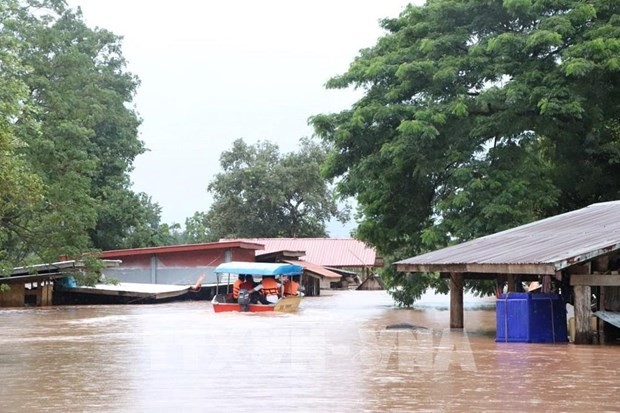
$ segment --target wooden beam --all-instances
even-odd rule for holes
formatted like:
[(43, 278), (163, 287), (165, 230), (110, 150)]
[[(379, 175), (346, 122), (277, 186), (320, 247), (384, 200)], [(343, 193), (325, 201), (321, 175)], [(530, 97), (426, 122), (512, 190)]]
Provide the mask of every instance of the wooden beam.
[(570, 279), (570, 286), (620, 286), (620, 275), (598, 274), (571, 274)]
[[(598, 339), (599, 344), (605, 344), (605, 323), (603, 320), (597, 319), (598, 325)], [(599, 287), (598, 306), (598, 311), (605, 311), (605, 293), (606, 287)]]
[(609, 254), (595, 258), (593, 261), (593, 271), (596, 271), (604, 273), (607, 272), (609, 268), (610, 256)]
[(516, 292), (515, 279), (515, 275), (513, 274), (506, 274), (507, 284), (507, 291), (508, 293), (512, 292)]
[(556, 269), (553, 264), (480, 264), (476, 263), (458, 264), (409, 264), (403, 263), (401, 264), (396, 264), (396, 270), (400, 272), (446, 272), (469, 273), (487, 273), (496, 274), (501, 273), (524, 274), (530, 274), (535, 275), (548, 274), (552, 275), (556, 273)]
[(590, 286), (580, 285), (573, 286), (574, 292), (574, 303), (575, 325), (575, 344), (590, 344), (591, 340), (590, 328), (591, 326), (591, 290)]
[[(499, 280), (500, 283), (506, 281), (506, 274), (486, 273), (463, 273), (463, 280)], [(522, 281), (538, 281), (539, 277), (538, 275), (528, 274), (517, 274), (521, 276)], [(440, 273), (440, 278), (445, 279), (450, 279), (450, 273), (444, 273)]]
[(457, 328), (461, 329), (464, 327), (463, 308), (463, 286), (464, 282), (462, 273), (453, 273), (450, 274), (450, 328)]

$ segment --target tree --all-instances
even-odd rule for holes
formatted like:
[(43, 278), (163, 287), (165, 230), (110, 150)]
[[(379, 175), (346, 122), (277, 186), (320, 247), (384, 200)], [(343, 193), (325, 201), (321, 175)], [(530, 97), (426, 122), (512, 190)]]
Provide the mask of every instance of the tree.
[(81, 12), (69, 9), (63, 0), (5, 0), (0, 5), (0, 61), (2, 68), (0, 75), (0, 176), (0, 247), (6, 267), (21, 265), (30, 261), (56, 261), (60, 255), (78, 257), (91, 249), (111, 249), (132, 246), (160, 245), (170, 242), (177, 228), (159, 224), (161, 209), (144, 194), (137, 194), (132, 191), (129, 176), (135, 157), (144, 152), (144, 145), (138, 138), (139, 117), (131, 105), (139, 80), (126, 70), (119, 37), (103, 29), (91, 29), (83, 21)]
[[(388, 32), (372, 47), (361, 51), (346, 73), (328, 81), (328, 88), (359, 87), (366, 93), (349, 111), (315, 116), (311, 119), (317, 133), (334, 147), (325, 169), (327, 178), (340, 177), (339, 193), (357, 198), (362, 218), (357, 236), (377, 247), (384, 256), (400, 259), (453, 243), (467, 240), (596, 202), (620, 198), (620, 156), (618, 135), (614, 127), (620, 117), (620, 3), (601, 0), (429, 0), (425, 6), (408, 6), (398, 18), (382, 20), (382, 27)], [(393, 284), (400, 284), (405, 275), (391, 273)]]
[(211, 235), (210, 220), (207, 212), (195, 212), (193, 216), (186, 219), (185, 224), (185, 230), (183, 233), (183, 241), (186, 243), (193, 243), (216, 242), (218, 241), (217, 235)]
[(0, 114), (0, 275), (6, 275), (13, 266), (11, 251), (22, 249), (21, 238), (27, 235), (27, 228), (23, 227), (21, 221), (32, 213), (38, 204), (42, 195), (42, 185), (36, 174), (32, 173), (29, 163), (18, 151), (25, 145), (16, 132), (16, 119), (20, 119), (24, 124), (28, 123), (35, 132), (37, 125), (32, 123), (28, 115), (32, 108), (28, 95), (28, 87), (19, 78), (26, 70), (19, 58), (19, 50), (27, 46), (13, 28), (18, 24), (21, 14), (17, 3), (8, 1), (0, 4), (0, 20), (4, 28), (0, 33)]
[[(125, 191), (110, 192), (107, 203), (100, 205), (98, 224), (92, 235), (95, 240), (97, 248), (104, 250), (172, 245), (180, 243), (181, 235), (181, 229), (179, 224), (170, 224), (161, 223), (161, 207), (152, 201), (151, 197), (143, 193), (137, 194)], [(109, 230), (122, 224), (121, 230)], [(101, 213), (101, 209), (105, 209), (105, 213)]]
[(266, 237), (326, 237), (325, 223), (334, 217), (344, 221), (347, 217), (347, 211), (339, 211), (328, 182), (320, 176), (320, 166), (324, 159), (326, 151), (325, 147), (307, 139), (302, 139), (299, 152), (281, 155), (277, 146), (268, 142), (260, 142), (253, 146), (248, 145), (241, 139), (234, 142), (231, 150), (223, 153), (220, 158), (220, 163), (223, 170), (208, 186), (208, 190), (214, 194), (214, 202), (207, 213), (197, 213), (185, 223), (192, 240), (211, 241), (221, 238)]
[(31, 69), (24, 78), (30, 89), (30, 94), (40, 110), (35, 115), (41, 127), (41, 134), (33, 135), (23, 128), (23, 138), (28, 144), (24, 152), (46, 184), (46, 197), (51, 208), (39, 212), (37, 230), (42, 241), (40, 250), (44, 256), (53, 256), (60, 250), (66, 250), (65, 255), (75, 255), (91, 247), (100, 248), (111, 247), (105, 240), (122, 238), (125, 229), (135, 224), (131, 209), (123, 208), (132, 197), (128, 175), (134, 158), (144, 151), (143, 144), (137, 137), (137, 129), (140, 122), (130, 104), (138, 83), (136, 77), (124, 71), (125, 61), (121, 52), (119, 37), (103, 29), (89, 29), (82, 20), (81, 12), (67, 9), (63, 2), (53, 2), (52, 9), (31, 24), (23, 27), (22, 34), (31, 46), (22, 53), (22, 59)]

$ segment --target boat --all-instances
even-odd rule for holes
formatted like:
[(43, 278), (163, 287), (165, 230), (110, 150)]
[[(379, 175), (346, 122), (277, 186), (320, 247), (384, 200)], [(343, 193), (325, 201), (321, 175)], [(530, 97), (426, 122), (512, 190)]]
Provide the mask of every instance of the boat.
[[(236, 279), (239, 274), (246, 274), (255, 277), (273, 276), (279, 278), (286, 276), (302, 276), (303, 272), (303, 267), (299, 265), (284, 263), (237, 262), (230, 262), (221, 264), (215, 269), (217, 284), (227, 276), (227, 285), (231, 285), (231, 279)], [(232, 299), (232, 294), (216, 294), (212, 300), (213, 308), (216, 313), (237, 311), (257, 313), (258, 312), (283, 312), (287, 313), (296, 312), (301, 302), (301, 295), (282, 297), (274, 304), (249, 303), (249, 295), (244, 295), (242, 289), (242, 295), (247, 299), (247, 303), (241, 298), (238, 303)]]

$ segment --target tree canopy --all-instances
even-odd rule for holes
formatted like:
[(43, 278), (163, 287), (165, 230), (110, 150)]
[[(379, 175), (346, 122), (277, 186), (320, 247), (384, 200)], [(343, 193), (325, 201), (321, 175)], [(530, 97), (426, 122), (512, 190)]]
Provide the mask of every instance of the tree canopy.
[(320, 175), (320, 166), (325, 159), (326, 147), (308, 139), (301, 139), (299, 152), (280, 154), (279, 147), (269, 142), (259, 142), (253, 146), (246, 144), (241, 138), (232, 144), (232, 149), (221, 154), (220, 161), (222, 170), (209, 185), (208, 190), (214, 195), (214, 201), (208, 212), (198, 212), (186, 221), (186, 233), (189, 242), (214, 241), (222, 238), (275, 237), (326, 237), (326, 223), (333, 217), (345, 222), (348, 216), (348, 210), (339, 211), (330, 183)]
[[(456, 242), (463, 241), (597, 202), (620, 199), (620, 134), (620, 3), (606, 0), (430, 0), (423, 6), (409, 6), (396, 18), (384, 19), (381, 24), (387, 33), (372, 47), (362, 50), (347, 72), (328, 81), (328, 88), (362, 87), (366, 94), (348, 110), (339, 113), (315, 115), (311, 120), (318, 135), (333, 146), (325, 167), (326, 177), (340, 178), (339, 193), (357, 198), (362, 219), (356, 235), (378, 248), (384, 256), (401, 259)], [(392, 274), (392, 283), (405, 284), (405, 276)]]
[[(7, 266), (22, 264), (26, 261), (56, 261), (60, 255), (76, 257), (89, 250), (120, 248), (128, 245), (157, 243), (161, 235), (169, 234), (170, 228), (159, 225), (159, 208), (146, 195), (132, 192), (129, 176), (135, 157), (144, 152), (144, 145), (138, 137), (139, 118), (131, 103), (139, 83), (137, 77), (126, 71), (126, 63), (121, 50), (121, 38), (104, 29), (89, 28), (84, 22), (80, 11), (72, 11), (63, 0), (33, 1), (7, 0), (0, 3), (0, 156), (0, 241), (1, 261)], [(151, 227), (149, 238), (145, 236), (146, 227)]]

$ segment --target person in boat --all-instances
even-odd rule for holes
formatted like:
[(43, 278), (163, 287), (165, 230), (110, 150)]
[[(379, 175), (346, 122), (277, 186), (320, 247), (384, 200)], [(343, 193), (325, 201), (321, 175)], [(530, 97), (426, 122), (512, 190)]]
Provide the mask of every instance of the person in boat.
[(240, 285), (240, 289), (253, 290), (255, 286), (256, 288), (256, 283), (253, 278), (254, 277), (250, 274), (246, 274), (245, 277), (245, 281)]
[(253, 296), (256, 301), (265, 304), (273, 304), (277, 303), (280, 297), (279, 293), (282, 286), (282, 284), (275, 280), (275, 276), (263, 276), (262, 281), (257, 285), (252, 290), (254, 294)]
[(284, 276), (282, 277), (283, 287), (283, 297), (287, 297), (300, 295), (299, 294), (299, 283), (292, 277)]
[(237, 302), (241, 285), (245, 282), (245, 277), (247, 277), (243, 274), (239, 274), (238, 279), (234, 281), (232, 291), (232, 299), (236, 302)]

